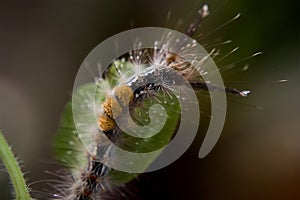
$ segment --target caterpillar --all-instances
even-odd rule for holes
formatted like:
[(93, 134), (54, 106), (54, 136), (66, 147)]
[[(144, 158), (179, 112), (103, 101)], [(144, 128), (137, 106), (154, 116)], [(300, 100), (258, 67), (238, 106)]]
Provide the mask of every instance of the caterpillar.
[[(251, 91), (232, 88), (225, 88), (213, 82), (207, 81), (204, 77), (211, 72), (204, 68), (212, 63), (210, 56), (215, 50), (205, 55), (195, 55), (194, 51), (197, 47), (197, 41), (188, 42), (185, 38), (173, 36), (170, 31), (161, 36), (161, 41), (155, 41), (152, 48), (143, 48), (139, 40), (135, 49), (117, 58), (103, 74), (98, 74), (94, 83), (82, 86), (73, 96), (73, 111), (78, 118), (73, 119), (72, 114), (67, 116), (67, 123), (63, 121), (59, 132), (67, 132), (67, 129), (72, 130), (70, 135), (58, 136), (57, 152), (64, 154), (59, 156), (59, 160), (66, 166), (70, 168), (70, 173), (66, 177), (68, 185), (55, 185), (56, 191), (51, 199), (72, 200), (85, 200), (108, 199), (112, 191), (116, 190), (120, 193), (122, 198), (126, 198), (126, 191), (119, 189), (138, 175), (129, 171), (119, 172), (112, 165), (122, 166), (126, 169), (142, 164), (140, 169), (146, 169), (159, 154), (156, 154), (149, 159), (144, 159), (145, 163), (133, 163), (130, 159), (120, 160), (113, 156), (116, 150), (114, 145), (138, 153), (142, 153), (159, 149), (171, 141), (177, 129), (177, 124), (181, 121), (180, 117), (185, 107), (180, 107), (181, 102), (191, 101), (186, 93), (190, 90), (184, 86), (189, 84), (194, 91), (207, 91), (220, 92), (225, 91), (245, 98)], [(192, 37), (203, 19), (210, 15), (206, 3), (199, 11), (196, 19), (186, 32), (187, 36)], [(151, 112), (160, 113), (161, 118), (151, 118)], [(161, 110), (161, 107), (151, 107), (155, 104), (162, 104), (166, 111)], [(159, 132), (154, 139), (150, 138), (151, 132)], [(66, 151), (65, 146), (66, 140), (71, 147)], [(75, 102), (82, 102), (76, 107), (80, 110), (74, 109)], [(71, 103), (66, 109), (71, 110)], [(92, 90), (93, 95), (89, 94)]]

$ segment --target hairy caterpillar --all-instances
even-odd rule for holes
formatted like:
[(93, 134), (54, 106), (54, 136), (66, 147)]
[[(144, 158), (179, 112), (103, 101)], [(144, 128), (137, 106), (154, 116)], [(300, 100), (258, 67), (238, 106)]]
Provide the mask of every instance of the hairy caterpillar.
[[(182, 83), (188, 83), (196, 90), (205, 90), (221, 92), (225, 89), (221, 86), (206, 81), (201, 78), (209, 73), (203, 66), (211, 64), (210, 57), (193, 55), (193, 47), (196, 47), (196, 43), (186, 43), (184, 38), (173, 38), (167, 32), (162, 40), (154, 43), (154, 49), (137, 48), (122, 58), (118, 58), (103, 75), (103, 77), (97, 77), (96, 84), (83, 86), (78, 93), (78, 98), (85, 103), (78, 106), (82, 109), (78, 111), (82, 116), (84, 123), (79, 123), (66, 127), (62, 121), (61, 131), (71, 130), (72, 136), (66, 136), (62, 140), (68, 140), (70, 149), (66, 150), (64, 145), (56, 147), (66, 154), (59, 158), (65, 165), (71, 168), (71, 172), (68, 178), (70, 184), (66, 186), (55, 186), (58, 190), (53, 199), (106, 199), (106, 193), (127, 182), (137, 175), (130, 174), (113, 176), (114, 170), (107, 161), (111, 158), (112, 146), (109, 140), (123, 147), (137, 152), (156, 149), (170, 141), (175, 131), (180, 115), (179, 103), (174, 98), (179, 96), (185, 102), (187, 97), (181, 87)], [(135, 132), (133, 122), (142, 126), (146, 126), (154, 120), (146, 117), (149, 112), (159, 112), (159, 108), (149, 109), (155, 103), (169, 104), (174, 106), (167, 113), (161, 112), (165, 117), (174, 116), (167, 124), (174, 124), (172, 129), (160, 131), (169, 133), (161, 144), (156, 144), (157, 140), (148, 140), (149, 135), (141, 135), (150, 130), (145, 128), (140, 132)], [(186, 33), (189, 36), (193, 36), (200, 21), (208, 15), (208, 8), (205, 4), (199, 11), (199, 15)], [(247, 96), (250, 91), (231, 88), (225, 88), (227, 92), (241, 96)], [(187, 60), (180, 54), (174, 53), (165, 42), (170, 40), (175, 43), (175, 48), (191, 59)], [(96, 89), (96, 96), (90, 96), (84, 92)], [(145, 161), (145, 168), (154, 160), (155, 156), (150, 160)], [(96, 124), (94, 120), (88, 116), (96, 112)], [(161, 123), (158, 119), (155, 123), (159, 130)], [(123, 132), (129, 133), (132, 137), (123, 136)], [(143, 140), (136, 139), (135, 136), (142, 136)], [(178, 96), (173, 94), (174, 90), (178, 91)], [(129, 166), (134, 163), (120, 163)], [(113, 179), (121, 179), (120, 183)], [(90, 104), (95, 101), (97, 105)], [(71, 115), (68, 120), (73, 120)], [(131, 145), (127, 146), (128, 140)], [(83, 140), (84, 146), (80, 144)], [(128, 121), (132, 117), (133, 121)]]

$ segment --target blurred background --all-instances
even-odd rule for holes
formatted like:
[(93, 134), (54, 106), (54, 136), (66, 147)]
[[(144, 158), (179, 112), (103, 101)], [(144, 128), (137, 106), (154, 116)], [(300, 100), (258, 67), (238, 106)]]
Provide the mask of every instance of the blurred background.
[[(236, 53), (219, 63), (220, 66), (230, 64), (262, 50), (263, 55), (238, 63), (235, 68), (222, 73), (226, 86), (251, 89), (252, 93), (249, 97), (243, 99), (229, 95), (227, 119), (220, 139), (211, 153), (203, 159), (198, 159), (198, 152), (205, 134), (206, 125), (200, 128), (197, 138), (187, 152), (173, 164), (161, 170), (143, 175), (133, 183), (138, 190), (137, 196), (143, 199), (207, 199), (211, 200), (224, 199), (236, 200), (243, 199), (300, 199), (300, 78), (300, 2), (296, 0), (228, 0), (206, 0), (212, 13), (198, 32), (205, 35), (226, 22), (238, 13), (242, 13), (240, 19), (208, 35), (201, 41), (209, 44), (230, 39), (234, 42), (221, 48), (224, 53), (237, 46), (241, 47)], [(64, 105), (70, 98), (74, 79), (81, 62), (94, 47), (110, 36), (133, 27), (156, 26), (176, 29), (177, 20), (182, 20), (179, 30), (184, 31), (204, 2), (191, 0), (131, 0), (104, 0), (82, 1), (74, 0), (30, 1), (0, 1), (0, 125), (15, 153), (21, 161), (29, 183), (49, 178), (44, 170), (55, 171), (57, 167), (52, 157), (52, 142)], [(10, 199), (8, 179), (5, 173), (0, 173), (0, 200)], [(39, 191), (39, 182), (31, 186)], [(166, 21), (169, 10), (172, 14), (170, 20)], [(243, 67), (248, 64), (250, 69), (243, 71)]]

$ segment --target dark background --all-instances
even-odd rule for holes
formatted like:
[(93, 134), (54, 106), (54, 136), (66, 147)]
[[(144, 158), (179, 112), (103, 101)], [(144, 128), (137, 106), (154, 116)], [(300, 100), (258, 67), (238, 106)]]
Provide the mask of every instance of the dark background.
[[(234, 44), (220, 48), (227, 52), (236, 45), (240, 47), (239, 51), (220, 64), (225, 65), (262, 50), (263, 55), (245, 61), (223, 74), (224, 80), (227, 86), (251, 89), (252, 95), (244, 99), (230, 96), (225, 127), (220, 139), (213, 151), (204, 160), (197, 157), (205, 131), (201, 131), (191, 147), (181, 158), (171, 165), (159, 171), (143, 175), (140, 180), (135, 182), (139, 190), (139, 197), (146, 199), (300, 199), (300, 131), (299, 119), (300, 108), (299, 104), (300, 96), (300, 23), (300, 2), (296, 0), (281, 1), (277, 0), (231, 0), (220, 7), (225, 1), (217, 0), (207, 0), (212, 14), (199, 31), (204, 34), (221, 25), (237, 13), (243, 13), (240, 19), (207, 37), (203, 42), (212, 43), (219, 39), (232, 39)], [(176, 28), (175, 21), (184, 20), (179, 30), (183, 30), (204, 2), (180, 0), (148, 1), (144, 0), (94, 1), (58, 0), (54, 1), (0, 1), (0, 127), (4, 132), (16, 155), (20, 158), (29, 183), (46, 179), (45, 170), (56, 170), (52, 156), (52, 141), (64, 106), (70, 97), (76, 73), (86, 55), (97, 45), (105, 39), (115, 34), (133, 27), (154, 26)], [(0, 173), (0, 199), (10, 199), (8, 181), (5, 173)], [(242, 68), (245, 63), (250, 63), (249, 71), (242, 72)], [(171, 19), (166, 23), (167, 11), (172, 11)], [(39, 190), (39, 183), (35, 183), (32, 187)], [(282, 79), (288, 79), (287, 83), (277, 83)]]

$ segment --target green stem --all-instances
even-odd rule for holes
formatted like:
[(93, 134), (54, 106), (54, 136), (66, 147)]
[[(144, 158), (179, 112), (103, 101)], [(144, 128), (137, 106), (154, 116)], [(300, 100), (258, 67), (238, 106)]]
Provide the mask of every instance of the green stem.
[(0, 157), (2, 160), (8, 172), (14, 187), (17, 200), (31, 200), (28, 189), (25, 182), (24, 178), (17, 161), (13, 154), (10, 147), (4, 137), (0, 129)]

